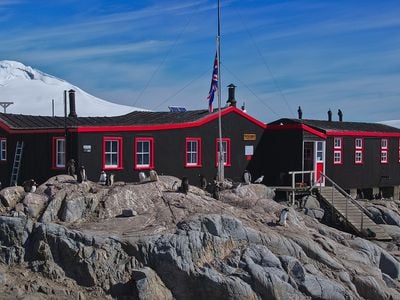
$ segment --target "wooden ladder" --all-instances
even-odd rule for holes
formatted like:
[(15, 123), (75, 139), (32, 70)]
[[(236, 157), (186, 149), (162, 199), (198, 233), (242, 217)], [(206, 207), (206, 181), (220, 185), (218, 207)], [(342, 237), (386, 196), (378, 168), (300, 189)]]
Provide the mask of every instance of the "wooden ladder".
[(17, 185), (18, 181), (19, 174), (21, 163), (23, 151), (24, 143), (23, 141), (18, 141), (16, 145), (15, 155), (14, 156), (14, 161), (11, 176), (10, 182), (10, 186), (14, 186)]

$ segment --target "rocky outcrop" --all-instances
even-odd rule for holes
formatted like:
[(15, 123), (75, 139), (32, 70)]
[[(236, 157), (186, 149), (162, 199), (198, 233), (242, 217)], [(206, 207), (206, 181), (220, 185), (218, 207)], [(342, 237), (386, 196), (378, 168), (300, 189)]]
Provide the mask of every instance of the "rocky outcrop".
[[(160, 176), (159, 181), (140, 184), (121, 184), (110, 187), (103, 187), (91, 182), (79, 184), (66, 177), (55, 178), (38, 188), (37, 192), (19, 200), (25, 208), (32, 207), (27, 217), (0, 216), (0, 270), (13, 266), (31, 274), (30, 278), (44, 278), (35, 282), (21, 279), (24, 285), (18, 288), (19, 294), (39, 294), (44, 299), (56, 294), (60, 300), (67, 296), (79, 299), (106, 298), (129, 299), (400, 299), (400, 264), (395, 254), (397, 249), (356, 237), (326, 226), (290, 207), (287, 227), (276, 225), (277, 217), (283, 206), (265, 197), (267, 190), (260, 185), (237, 186), (220, 194), (223, 198), (219, 202), (200, 189), (191, 186), (188, 195), (170, 190), (175, 178)], [(0, 276), (0, 293), (13, 294), (9, 279), (19, 275), (8, 271)], [(136, 214), (123, 214), (123, 210), (130, 210)]]

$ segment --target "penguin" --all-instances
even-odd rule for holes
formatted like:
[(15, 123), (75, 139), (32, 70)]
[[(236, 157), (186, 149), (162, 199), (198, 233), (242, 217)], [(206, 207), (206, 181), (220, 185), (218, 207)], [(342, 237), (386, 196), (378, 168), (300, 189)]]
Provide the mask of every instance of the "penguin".
[(114, 174), (112, 173), (107, 176), (107, 181), (106, 179), (107, 186), (113, 186), (114, 182)]
[(279, 219), (277, 223), (282, 226), (286, 226), (286, 222), (288, 215), (289, 209), (287, 208), (285, 208), (281, 211)]
[(37, 189), (37, 183), (34, 181), (33, 181), (30, 192), (33, 193), (35, 193)]
[(178, 181), (174, 181), (174, 182), (171, 189), (173, 191), (177, 191), (178, 189)]
[(189, 181), (187, 177), (183, 177), (181, 183), (180, 191), (185, 194), (187, 194), (189, 190)]
[(200, 187), (203, 190), (205, 190), (207, 186), (207, 180), (204, 175), (200, 174), (199, 173)]
[(83, 182), (87, 181), (87, 178), (86, 171), (84, 166), (80, 166), (79, 175), (80, 173), (79, 182)]
[(141, 183), (145, 181), (146, 181), (146, 176), (144, 172), (139, 172), (138, 177), (139, 175), (139, 182), (141, 182)]
[(70, 159), (67, 164), (67, 174), (73, 177), (75, 177), (76, 172), (76, 168), (75, 161), (74, 159)]
[(28, 193), (29, 192), (35, 192), (36, 190), (36, 184), (35, 180), (31, 179), (29, 180), (27, 180), (22, 183), (22, 185), (24, 189), (24, 191)]
[(158, 175), (156, 171), (154, 170), (150, 170), (149, 174), (150, 180), (151, 181), (158, 181)]
[(101, 185), (105, 185), (107, 181), (107, 176), (105, 172), (103, 171), (102, 170), (100, 176), (99, 180), (99, 184)]
[(250, 184), (252, 180), (251, 173), (247, 170), (245, 170), (243, 174), (243, 180), (245, 184)]

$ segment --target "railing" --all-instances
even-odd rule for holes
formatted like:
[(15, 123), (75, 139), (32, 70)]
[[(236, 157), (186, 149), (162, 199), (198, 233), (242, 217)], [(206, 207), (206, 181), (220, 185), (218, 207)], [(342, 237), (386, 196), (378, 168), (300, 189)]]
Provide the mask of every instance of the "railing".
[(290, 204), (294, 205), (295, 201), (295, 197), (296, 179), (296, 175), (302, 174), (302, 183), (304, 183), (304, 175), (306, 174), (310, 174), (310, 187), (314, 186), (315, 182), (315, 171), (292, 171), (287, 173), (292, 176), (292, 181), (291, 179), (292, 185), (292, 203)]
[[(372, 218), (372, 214), (366, 209), (362, 206), (350, 195), (337, 184), (330, 178), (322, 172), (320, 172), (321, 177), (320, 178), (320, 179), (323, 177), (327, 180), (332, 184), (332, 189), (331, 204), (332, 208), (334, 207), (333, 202), (333, 198), (334, 189), (338, 190), (344, 197), (345, 195), (346, 203), (345, 214), (346, 222), (348, 219), (348, 205), (349, 201), (359, 209), (361, 213), (361, 231), (363, 228), (364, 218), (364, 214), (365, 214), (371, 218)], [(320, 192), (322, 189), (322, 185), (321, 180), (320, 180), (314, 184), (313, 188), (317, 187), (319, 184)]]

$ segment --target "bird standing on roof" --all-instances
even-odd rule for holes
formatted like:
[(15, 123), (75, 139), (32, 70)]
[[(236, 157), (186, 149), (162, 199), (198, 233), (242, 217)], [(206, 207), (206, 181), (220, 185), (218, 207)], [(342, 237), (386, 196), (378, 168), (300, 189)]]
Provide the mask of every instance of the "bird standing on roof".
[(264, 175), (261, 176), (257, 179), (253, 182), (255, 183), (262, 183), (264, 178)]

